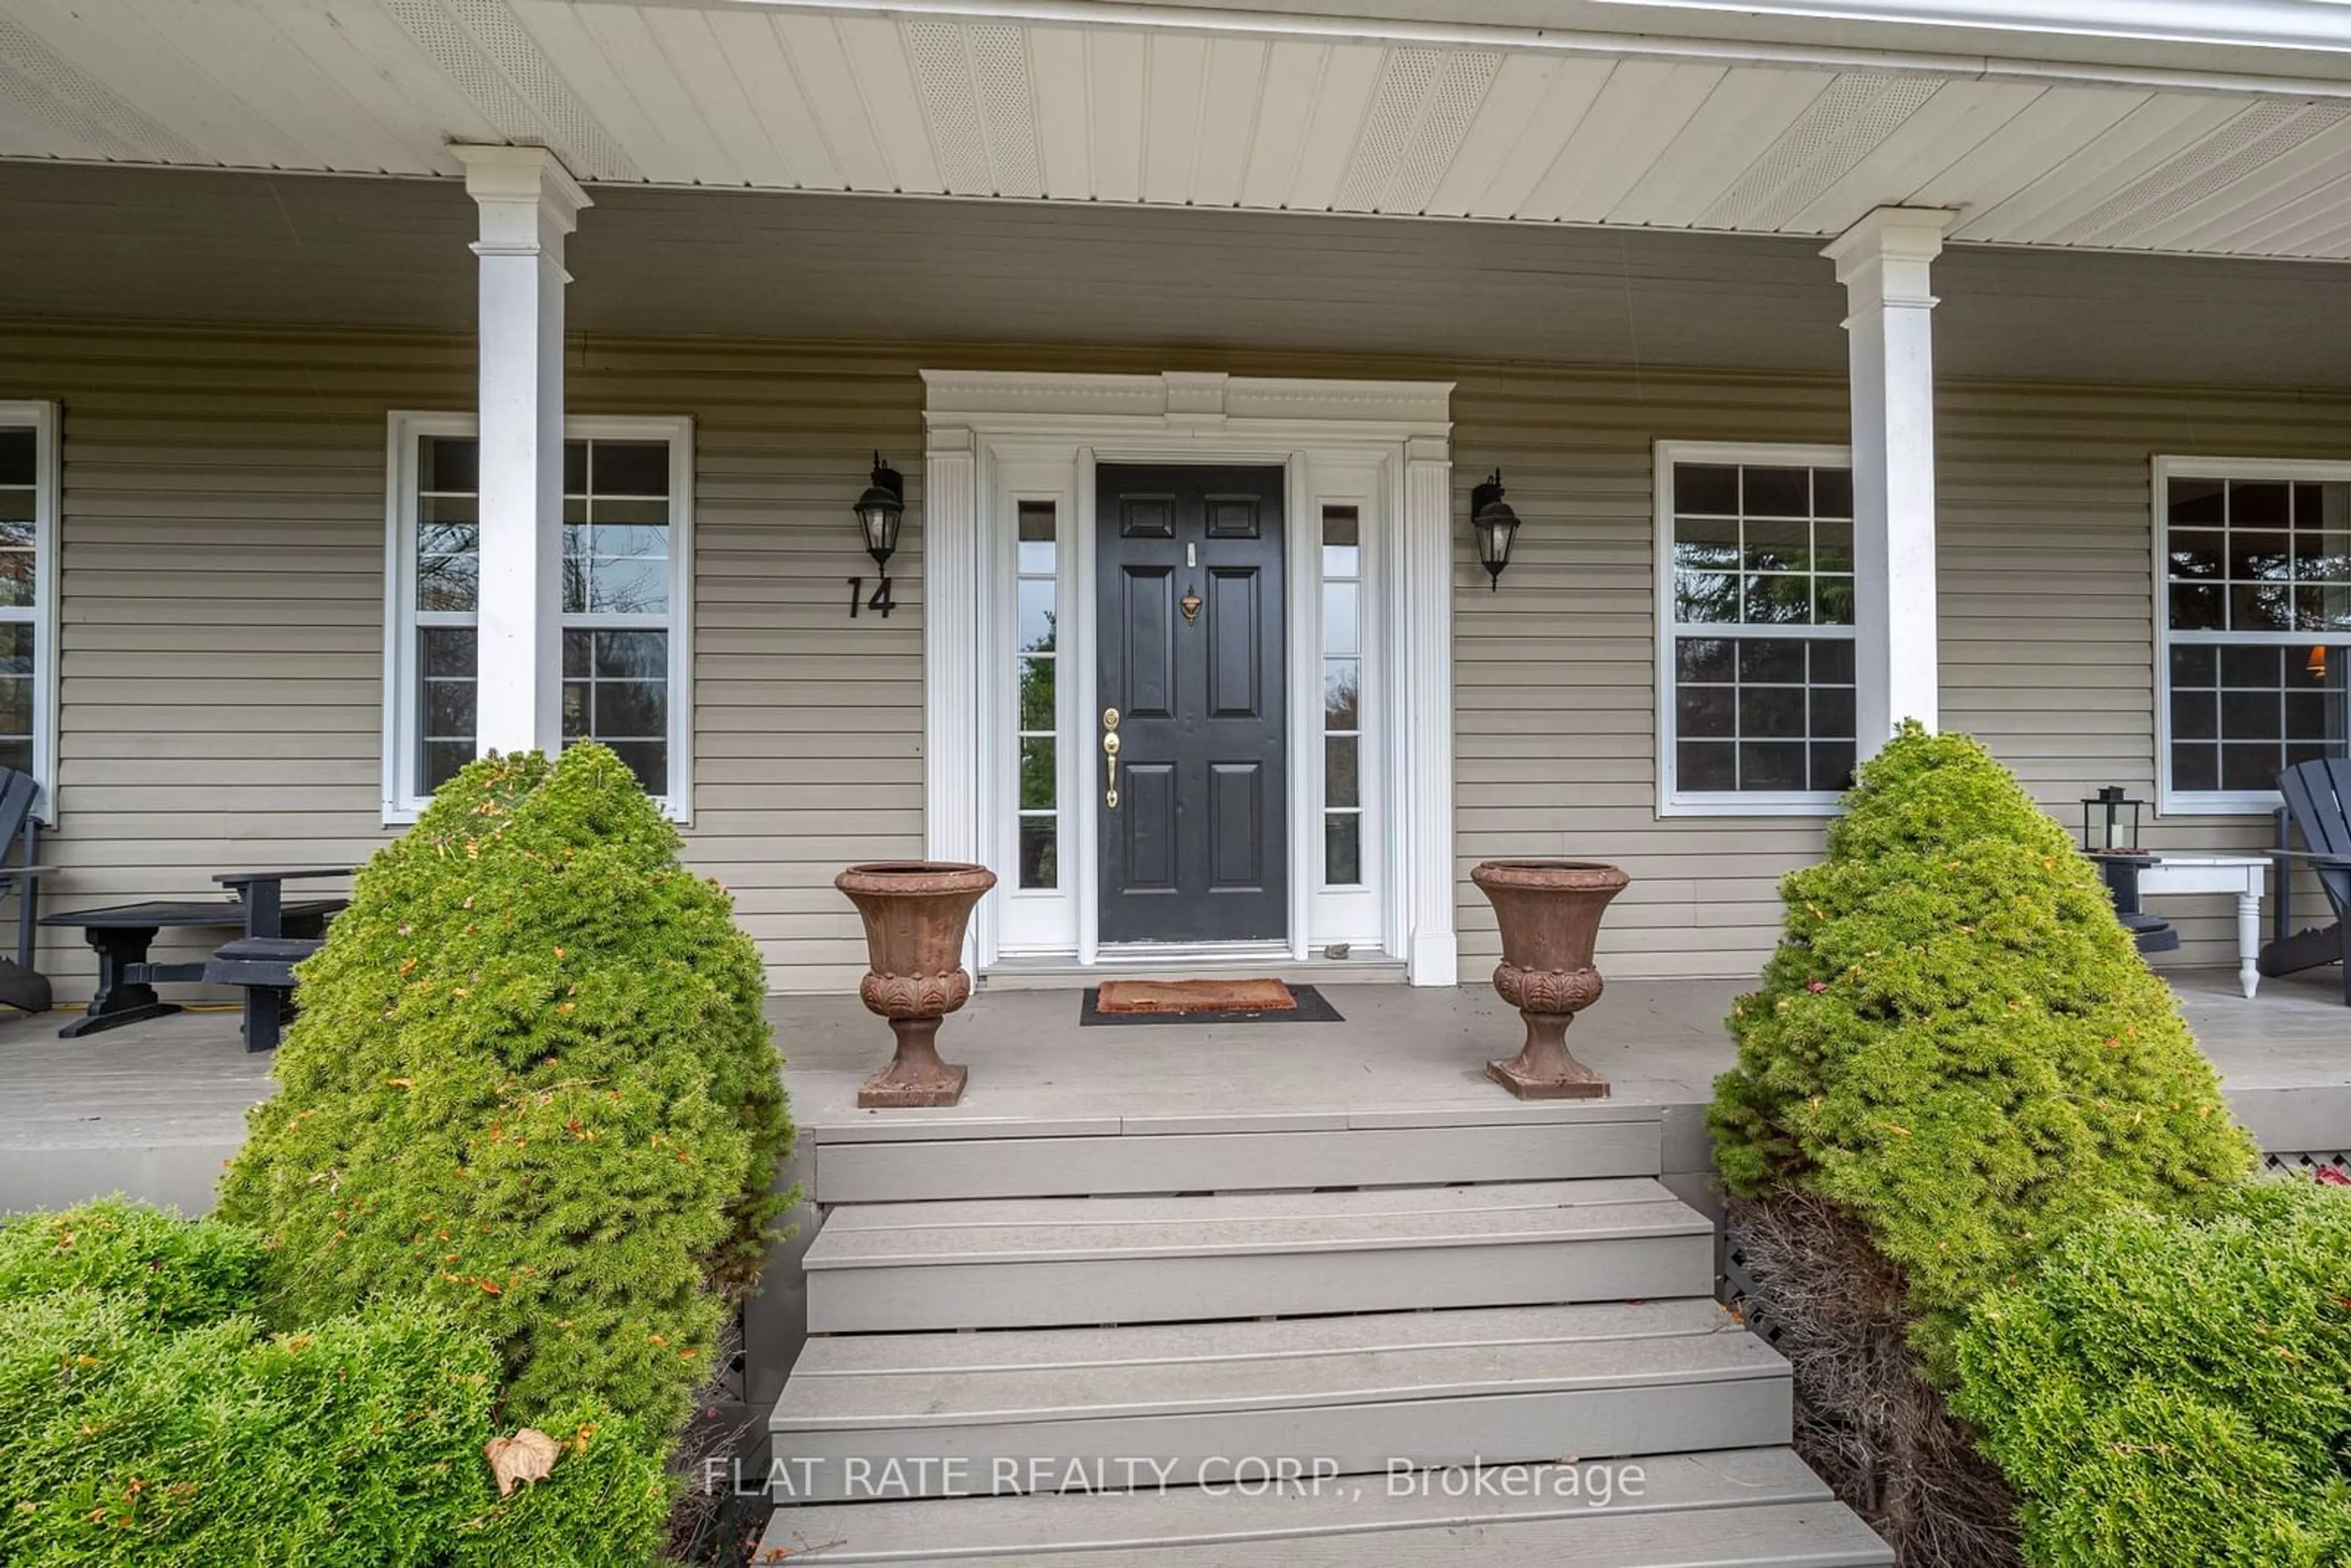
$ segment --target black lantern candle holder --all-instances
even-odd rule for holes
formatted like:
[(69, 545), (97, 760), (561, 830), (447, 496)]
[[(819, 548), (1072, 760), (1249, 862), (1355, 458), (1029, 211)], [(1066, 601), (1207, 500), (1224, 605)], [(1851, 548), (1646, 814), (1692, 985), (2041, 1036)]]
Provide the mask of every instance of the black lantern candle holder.
[(2163, 919), (2145, 913), (2140, 897), (2139, 873), (2155, 859), (2138, 847), (2144, 802), (2128, 797), (2120, 786), (2105, 786), (2082, 801), (2084, 852), (2098, 865), (2121, 924), (2131, 933), (2141, 954), (2175, 950), (2180, 946), (2178, 933)]
[(2090, 854), (2116, 852), (2136, 854), (2138, 851), (2143, 801), (2127, 798), (2121, 786), (2104, 786), (2092, 797), (2084, 800), (2083, 847)]

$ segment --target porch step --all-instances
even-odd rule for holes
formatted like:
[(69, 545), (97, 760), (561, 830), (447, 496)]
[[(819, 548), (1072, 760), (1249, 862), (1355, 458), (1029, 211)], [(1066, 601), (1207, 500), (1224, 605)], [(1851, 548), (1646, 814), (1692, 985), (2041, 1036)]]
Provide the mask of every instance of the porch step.
[(1367, 950), (1340, 960), (1318, 954), (1301, 962), (1286, 955), (1206, 958), (1179, 953), (1162, 957), (1125, 953), (1105, 956), (1091, 966), (1062, 958), (1017, 956), (1001, 958), (977, 975), (978, 990), (996, 991), (1082, 988), (1118, 979), (1214, 978), (1276, 978), (1291, 985), (1403, 984), (1407, 977), (1405, 961)]
[(1894, 1555), (1785, 1448), (1669, 1456), (1641, 1462), (1637, 1497), (1627, 1466), (1605, 1469), (1606, 1500), (1598, 1502), (1590, 1464), (1531, 1473), (1514, 1497), (1497, 1485), (1481, 1495), (1447, 1496), (1445, 1471), (1391, 1482), (1385, 1476), (1278, 1490), (1186, 1487), (1081, 1496), (1052, 1494), (802, 1507), (776, 1511), (756, 1559), (982, 1568), (1222, 1568), (1274, 1562), (1290, 1568), (1414, 1568), (1426, 1563), (1568, 1568), (1887, 1568)]
[(813, 1193), (821, 1205), (914, 1201), (948, 1195), (967, 1198), (1113, 1196), (1656, 1176), (1662, 1165), (1662, 1121), (1655, 1106), (1555, 1103), (1446, 1124), (1441, 1112), (1395, 1112), (1309, 1119), (1169, 1118), (1073, 1135), (990, 1135), (952, 1128), (927, 1129), (930, 1134), (815, 1143)]
[(1189, 1197), (963, 1200), (843, 1206), (832, 1210), (804, 1258), (811, 1333), (1053, 1326), (1708, 1296), (1713, 1285), (1712, 1225), (1651, 1177), (1610, 1178), (1301, 1193), (1247, 1193)]
[(769, 1422), (777, 1452), (808, 1467), (785, 1501), (872, 1495), (878, 1476), (887, 1496), (936, 1496), (1059, 1487), (1071, 1463), (1084, 1471), (1149, 1455), (1178, 1479), (1213, 1478), (1219, 1456), (1308, 1456), (1329, 1475), (1374, 1476), (1401, 1459), (1424, 1467), (1620, 1458), (1690, 1449), (1786, 1444), (1792, 1432), (1788, 1364), (1708, 1299), (1141, 1326), (827, 1338), (810, 1341)]

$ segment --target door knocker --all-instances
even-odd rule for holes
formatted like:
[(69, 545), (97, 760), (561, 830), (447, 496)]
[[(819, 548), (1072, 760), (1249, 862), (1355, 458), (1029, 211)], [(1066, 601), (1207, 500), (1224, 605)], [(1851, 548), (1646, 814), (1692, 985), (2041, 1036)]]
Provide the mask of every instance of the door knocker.
[(1187, 625), (1195, 623), (1203, 601), (1195, 590), (1188, 587), (1179, 601), (1179, 608)]

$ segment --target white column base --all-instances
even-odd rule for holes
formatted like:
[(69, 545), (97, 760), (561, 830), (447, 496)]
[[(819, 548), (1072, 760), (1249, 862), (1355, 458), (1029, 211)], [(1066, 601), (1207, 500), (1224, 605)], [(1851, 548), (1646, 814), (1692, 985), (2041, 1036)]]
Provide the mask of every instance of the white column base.
[(1458, 984), (1458, 945), (1457, 934), (1448, 932), (1424, 935), (1415, 934), (1406, 960), (1407, 982), (1414, 987), (1451, 987)]

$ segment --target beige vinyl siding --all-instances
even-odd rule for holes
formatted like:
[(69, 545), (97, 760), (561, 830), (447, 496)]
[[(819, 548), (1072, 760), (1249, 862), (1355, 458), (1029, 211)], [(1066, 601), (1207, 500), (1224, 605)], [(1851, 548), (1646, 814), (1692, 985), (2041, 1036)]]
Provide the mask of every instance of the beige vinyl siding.
[[(158, 897), (219, 896), (212, 873), (242, 866), (332, 864), (365, 854), (380, 841), (385, 410), (401, 405), (463, 406), (471, 382), (464, 347), (444, 340), (281, 332), (133, 330), (104, 334), (19, 328), (0, 334), (10, 394), (61, 402), (60, 648), (56, 831), (44, 840), (44, 859), (62, 869), (43, 889), (49, 912)], [(43, 961), (65, 998), (87, 995), (92, 961), (73, 931), (45, 932)], [(164, 936), (158, 957), (195, 957), (215, 932)]]
[[(1474, 482), (1499, 465), (1525, 526), (1500, 593), (1489, 592), (1465, 527), (1456, 528), (1458, 891), (1465, 980), (1477, 985), (1498, 951), (1490, 914), (1465, 872), (1489, 855), (1559, 854), (1615, 860), (1636, 878), (1604, 929), (1603, 964), (1622, 977), (1752, 974), (1778, 932), (1777, 877), (1820, 853), (1818, 818), (1657, 817), (1652, 442), (1666, 439), (1836, 444), (1846, 427), (1842, 379), (1728, 371), (1517, 368), (1224, 353), (900, 347), (867, 350), (590, 338), (571, 345), (570, 401), (577, 413), (690, 414), (695, 421), (694, 863), (729, 884), (778, 990), (848, 990), (862, 968), (862, 936), (830, 878), (851, 860), (918, 855), (922, 846), (921, 380), (924, 366), (1426, 377), (1455, 380), (1457, 517)], [(470, 341), (444, 335), (122, 327), (0, 327), (0, 394), (63, 403), (61, 823), (44, 858), (61, 866), (47, 908), (212, 893), (211, 873), (233, 866), (351, 861), (380, 845), (385, 413), (393, 408), (462, 410), (471, 402)], [(1971, 384), (1945, 388), (1941, 418), (1944, 722), (1980, 733), (2066, 822), (2087, 789), (2111, 781), (2153, 795), (2153, 662), (2148, 459), (2156, 452), (2351, 456), (2351, 400)], [(847, 512), (877, 448), (910, 480), (894, 616), (847, 616), (848, 576), (873, 579)], [(2225, 899), (2165, 905), (2189, 938), (2182, 960), (2222, 963), (2234, 952)], [(2163, 821), (2159, 847), (2260, 847), (2266, 818)], [(89, 956), (61, 932), (44, 953), (67, 998), (87, 993)]]
[[(922, 390), (914, 359), (701, 344), (590, 344), (576, 357), (570, 401), (578, 413), (690, 413), (696, 420), (694, 645), (695, 798), (689, 859), (733, 890), (738, 920), (760, 946), (775, 990), (853, 991), (865, 967), (862, 926), (831, 879), (852, 861), (919, 857), (923, 851)], [(851, 508), (878, 449), (907, 477), (908, 514), (891, 568), (898, 610), (848, 616), (848, 577), (873, 591), (876, 569), (860, 547)]]
[(1810, 817), (1657, 817), (1656, 580), (1652, 443), (1660, 439), (1842, 444), (1846, 423), (1842, 383), (1746, 374), (1624, 370), (1461, 375), (1454, 403), (1457, 511), (1466, 516), (1468, 487), (1498, 465), (1523, 524), (1499, 591), (1489, 591), (1466, 527), (1456, 544), (1457, 833), (1461, 975), (1477, 984), (1500, 954), (1491, 910), (1465, 875), (1481, 859), (1535, 854), (1613, 861), (1635, 878), (1603, 925), (1602, 967), (1623, 977), (1750, 974), (1778, 931), (1777, 877), (1820, 856), (1823, 823)]
[[(1965, 385), (1942, 392), (1938, 417), (1943, 724), (1979, 734), (2063, 821), (2078, 831), (2081, 799), (2105, 783), (2148, 801), (2150, 849), (2256, 852), (2273, 841), (2268, 814), (2156, 818), (2156, 611), (2151, 463), (2157, 454), (2351, 459), (2351, 396)], [(2234, 908), (2225, 896), (2160, 900), (2148, 906), (2180, 930), (2182, 948), (2158, 965), (2235, 965)], [(2324, 924), (2325, 904), (2314, 885), (2296, 884), (2298, 920)]]
[[(43, 858), (63, 869), (43, 895), (47, 911), (160, 897), (217, 896), (211, 874), (238, 866), (328, 864), (360, 860), (389, 837), (381, 825), (386, 415), (394, 407), (462, 412), (473, 402), (470, 341), (434, 335), (155, 329), (99, 329), (0, 328), (5, 395), (57, 400), (64, 406), (58, 821)], [(893, 566), (899, 611), (847, 619), (847, 576), (874, 571), (856, 545), (848, 510), (876, 447), (899, 462), (918, 510), (922, 449), (915, 360), (694, 345), (574, 343), (569, 371), (573, 412), (695, 417), (695, 797), (689, 860), (727, 884), (779, 990), (852, 988), (862, 968), (862, 937), (830, 878), (850, 860), (918, 855), (921, 846), (921, 527), (912, 515)], [(93, 964), (72, 932), (49, 932), (41, 958), (67, 998), (87, 995)], [(202, 936), (158, 944), (158, 957), (194, 957)]]
[[(1559, 855), (1614, 860), (1635, 876), (1602, 929), (1603, 968), (1625, 977), (1754, 975), (1779, 933), (1778, 877), (1820, 855), (1824, 824), (1818, 818), (1657, 817), (1653, 440), (1844, 444), (1848, 422), (1843, 379), (1628, 370), (1462, 373), (1455, 401), (1456, 511), (1466, 515), (1468, 487), (1499, 464), (1524, 524), (1500, 593), (1489, 593), (1466, 528), (1456, 536), (1457, 814), (1462, 975), (1473, 983), (1499, 954), (1490, 909), (1465, 879), (1468, 867), (1495, 855)], [(1942, 725), (1981, 737), (2062, 823), (2079, 824), (2079, 800), (2105, 783), (2155, 800), (2155, 642), (2150, 461), (2158, 453), (2351, 458), (2351, 397), (1967, 382), (1939, 390), (1938, 417)], [(2235, 965), (2234, 908), (2226, 897), (2167, 899), (2153, 906), (2182, 932), (2182, 948), (2160, 965)], [(2271, 841), (2267, 816), (2165, 817), (2146, 836), (2155, 849), (2257, 852)], [(2314, 887), (2297, 890), (2298, 908), (2314, 920), (2324, 907)]]

